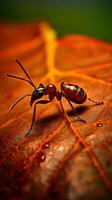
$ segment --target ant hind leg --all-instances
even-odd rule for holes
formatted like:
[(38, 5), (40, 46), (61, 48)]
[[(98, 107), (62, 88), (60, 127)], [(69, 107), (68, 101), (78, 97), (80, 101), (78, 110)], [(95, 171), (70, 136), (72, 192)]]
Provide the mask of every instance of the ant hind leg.
[[(80, 118), (76, 111), (76, 109), (74, 109), (74, 108), (70, 101), (65, 97), (68, 102), (70, 105), (72, 109), (75, 116), (77, 116), (78, 120), (84, 122), (82, 123), (86, 123), (86, 121)], [(61, 99), (60, 102), (64, 115), (66, 116), (66, 114), (62, 104), (62, 103)]]
[(100, 105), (105, 103), (103, 101), (99, 102), (95, 101), (90, 98), (87, 98), (88, 100), (92, 102), (96, 105)]
[(87, 122), (78, 116), (80, 115), (78, 115), (76, 110), (73, 106), (71, 102), (66, 98), (72, 109), (74, 114), (78, 119), (78, 120), (84, 122), (82, 123), (86, 123)]

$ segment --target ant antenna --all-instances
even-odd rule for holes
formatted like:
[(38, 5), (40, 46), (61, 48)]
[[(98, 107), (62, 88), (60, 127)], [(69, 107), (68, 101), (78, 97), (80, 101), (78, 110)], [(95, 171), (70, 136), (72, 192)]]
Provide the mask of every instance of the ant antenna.
[(35, 88), (33, 84), (31, 84), (33, 83), (28, 80), (14, 75), (8, 74), (6, 74), (7, 76), (13, 78), (25, 81), (29, 83), (30, 84)]
[(25, 78), (18, 77), (13, 75), (7, 74), (7, 76), (18, 79), (26, 81), (30, 83), (34, 88), (35, 90), (36, 88), (36, 87), (28, 74), (22, 65), (19, 61), (20, 60), (18, 60), (14, 58), (15, 62), (17, 62), (17, 63), (21, 68), (26, 75), (29, 80), (23, 79)]
[(29, 96), (31, 96), (31, 94), (27, 94), (21, 97), (13, 103), (9, 109), (10, 112), (13, 108), (14, 108), (16, 104), (26, 97)]
[(17, 61), (17, 63), (21, 68), (28, 78), (36, 90), (36, 87), (33, 82), (32, 80), (26, 71), (23, 66), (19, 61), (20, 60), (15, 59), (14, 59), (16, 63)]

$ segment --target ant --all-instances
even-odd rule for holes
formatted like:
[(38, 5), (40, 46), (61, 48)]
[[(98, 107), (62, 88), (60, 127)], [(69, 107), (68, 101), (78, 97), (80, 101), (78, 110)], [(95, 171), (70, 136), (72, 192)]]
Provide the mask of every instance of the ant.
[[(21, 68), (27, 77), (28, 79), (23, 78), (13, 75), (7, 74), (7, 76), (13, 78), (28, 82), (34, 89), (33, 93), (31, 94), (27, 94), (21, 97), (16, 101), (13, 103), (9, 110), (11, 111), (15, 106), (15, 105), (23, 99), (28, 96), (31, 96), (30, 104), (31, 108), (34, 102), (34, 104), (33, 113), (31, 125), (28, 131), (25, 135), (26, 136), (28, 136), (30, 133), (32, 129), (33, 125), (35, 121), (36, 112), (36, 108), (37, 104), (45, 104), (49, 103), (56, 97), (59, 102), (60, 102), (64, 115), (65, 113), (62, 102), (62, 97), (65, 97), (68, 102), (70, 105), (73, 111), (74, 115), (76, 115), (78, 119), (79, 120), (85, 123), (86, 123), (86, 121), (80, 118), (73, 106), (71, 102), (73, 102), (77, 104), (81, 104), (85, 102), (87, 99), (90, 101), (92, 101), (96, 105), (103, 104), (103, 102), (97, 102), (89, 98), (88, 98), (86, 93), (82, 88), (77, 85), (69, 84), (64, 84), (64, 82), (62, 82), (60, 86), (61, 90), (61, 92), (57, 90), (56, 86), (53, 84), (49, 84), (45, 87), (41, 82), (38, 87), (35, 86), (30, 77), (26, 71), (23, 66), (19, 61), (20, 60), (15, 59), (16, 62)], [(45, 95), (48, 95), (49, 99), (47, 100), (37, 100), (40, 99)]]

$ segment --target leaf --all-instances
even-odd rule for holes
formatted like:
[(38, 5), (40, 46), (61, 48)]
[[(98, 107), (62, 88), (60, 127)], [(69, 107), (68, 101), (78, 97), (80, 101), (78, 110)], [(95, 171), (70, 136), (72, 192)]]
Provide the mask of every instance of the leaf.
[[(92, 199), (111, 199), (112, 191), (112, 45), (105, 42), (84, 36), (78, 35), (70, 35), (57, 39), (56, 34), (48, 24), (44, 22), (42, 23), (27, 24), (21, 25), (2, 23), (0, 35), (1, 50), (0, 55), (0, 72), (1, 78), (0, 93), (1, 91), (0, 100), (1, 104), (0, 111), (0, 191), (2, 199), (32, 200), (39, 199), (55, 200), (59, 199), (63, 200)], [(37, 118), (30, 137), (24, 137), (30, 125), (32, 116), (32, 111), (29, 105), (29, 99), (20, 102), (12, 112), (8, 112), (8, 108), (13, 101), (23, 94), (32, 93), (32, 88), (24, 82), (5, 77), (5, 73), (15, 74), (24, 78), (23, 72), (11, 58), (17, 57), (25, 67), (36, 85), (42, 82), (45, 86), (49, 83), (54, 83), (60, 91), (60, 83), (63, 81), (67, 83), (77, 84), (84, 88), (90, 98), (97, 101), (104, 101), (103, 105), (94, 106), (92, 102), (86, 101), (86, 103), (79, 106), (74, 104), (80, 117), (87, 121), (86, 125), (78, 121), (77, 122), (67, 102), (63, 98), (63, 104), (67, 114), (65, 117), (63, 114), (59, 102), (55, 99), (51, 104), (39, 105), (37, 109)]]

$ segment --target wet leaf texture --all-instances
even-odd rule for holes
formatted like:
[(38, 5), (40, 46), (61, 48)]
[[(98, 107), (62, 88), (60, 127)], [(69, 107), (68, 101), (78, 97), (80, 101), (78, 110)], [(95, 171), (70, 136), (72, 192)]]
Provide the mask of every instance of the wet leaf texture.
[[(0, 90), (0, 158), (0, 189), (1, 199), (34, 200), (38, 199), (55, 200), (59, 199), (62, 200), (111, 199), (112, 195), (112, 45), (96, 39), (85, 36), (75, 35), (64, 36), (58, 39), (54, 31), (47, 23), (44, 22), (40, 23), (24, 24), (22, 25), (1, 23), (0, 27), (0, 75), (1, 79)], [(30, 136), (25, 138), (25, 134), (29, 128), (32, 116), (32, 110), (29, 104), (30, 99), (28, 97), (22, 101), (10, 113), (8, 110), (12, 102), (20, 96), (29, 93), (33, 92), (32, 87), (26, 83), (6, 77), (5, 73), (15, 74), (22, 77), (26, 77), (19, 67), (13, 60), (13, 58), (18, 58), (24, 66), (37, 86), (40, 82), (46, 85), (53, 82), (60, 91), (60, 82), (76, 84), (84, 88), (90, 98), (97, 101), (104, 101), (104, 105), (94, 106), (92, 102), (87, 101), (82, 105), (74, 105), (80, 117), (86, 120), (86, 124), (79, 122), (73, 114), (71, 109), (65, 99), (63, 99), (63, 104), (67, 114), (65, 118), (63, 114), (59, 103), (56, 99), (48, 105), (38, 105), (37, 112), (36, 121)]]

